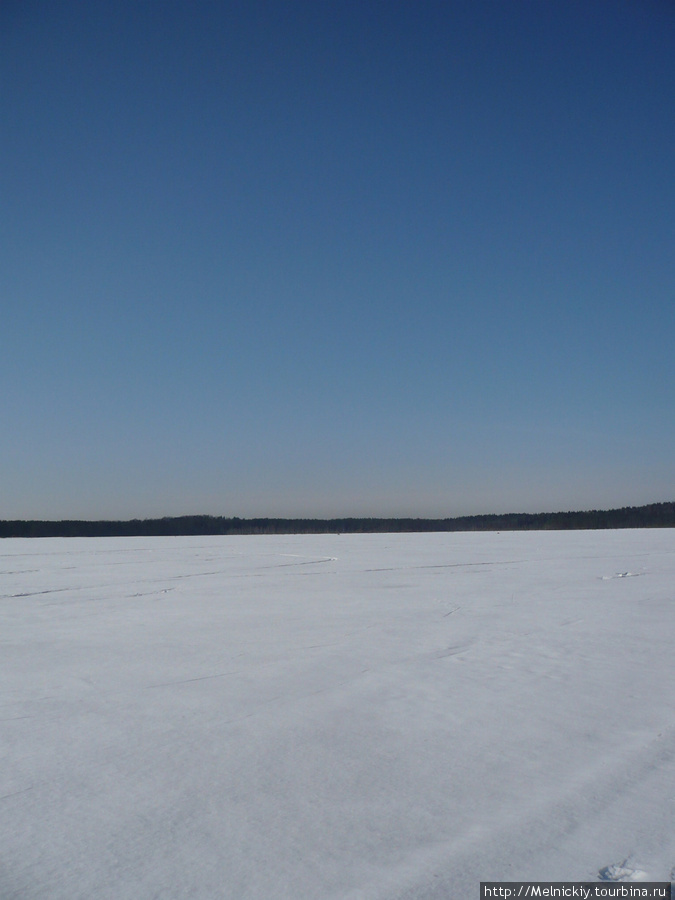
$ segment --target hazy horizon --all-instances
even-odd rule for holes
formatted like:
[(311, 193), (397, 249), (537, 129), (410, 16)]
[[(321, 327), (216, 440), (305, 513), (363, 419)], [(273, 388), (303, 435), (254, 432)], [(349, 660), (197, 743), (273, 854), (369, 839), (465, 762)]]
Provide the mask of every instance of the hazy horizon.
[(672, 153), (675, 142), (675, 9), (659, 2), (455, 2), (324, 4), (307, 0), (144, 4), (115, 0), (46, 4), (32, 0), (0, 8), (0, 110), (6, 129), (0, 152), (0, 256), (2, 417), (0, 519), (123, 519), (200, 514), (252, 517), (427, 517), (615, 508), (667, 501), (674, 494), (675, 277)]
[[(418, 516), (402, 515), (398, 516), (360, 515), (352, 515), (348, 513), (341, 515), (271, 516), (263, 515), (239, 516), (235, 513), (205, 513), (192, 511), (173, 515), (133, 516), (122, 519), (115, 519), (99, 517), (67, 517), (60, 520), (14, 519), (14, 521), (44, 521), (121, 522), (169, 519), (193, 518), (238, 519), (244, 522), (259, 519), (298, 521), (314, 520), (319, 521), (338, 521), (352, 519), (413, 520), (428, 521), (486, 516), (533, 515), (558, 515), (608, 512), (671, 504), (675, 502), (671, 500), (659, 500), (637, 506), (632, 504), (623, 504), (617, 507), (597, 508), (542, 510), (531, 511), (521, 510), (510, 510), (502, 512), (472, 513), (443, 516)], [(641, 528), (646, 526), (622, 526), (621, 528)], [(672, 527), (667, 525), (662, 527)]]

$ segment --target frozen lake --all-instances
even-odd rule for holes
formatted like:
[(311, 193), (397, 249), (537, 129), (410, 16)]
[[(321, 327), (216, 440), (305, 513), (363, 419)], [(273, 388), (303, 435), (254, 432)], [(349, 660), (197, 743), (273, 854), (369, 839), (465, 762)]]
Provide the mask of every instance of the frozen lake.
[(0, 541), (0, 705), (2, 761), (0, 768), (1, 900), (140, 900), (182, 898), (249, 900), (462, 900), (478, 896), (479, 880), (593, 880), (607, 867), (616, 878), (669, 880), (675, 858), (675, 530), (640, 531), (9, 540)]

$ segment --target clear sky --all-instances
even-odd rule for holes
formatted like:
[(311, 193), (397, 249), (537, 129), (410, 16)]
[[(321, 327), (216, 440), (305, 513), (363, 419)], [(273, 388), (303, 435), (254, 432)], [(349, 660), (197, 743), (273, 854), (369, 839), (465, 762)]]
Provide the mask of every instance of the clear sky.
[(614, 507), (675, 499), (675, 5), (665, 0), (155, 0), (17, 0), (0, 4), (0, 518), (121, 518), (202, 513), (245, 516), (427, 515)]

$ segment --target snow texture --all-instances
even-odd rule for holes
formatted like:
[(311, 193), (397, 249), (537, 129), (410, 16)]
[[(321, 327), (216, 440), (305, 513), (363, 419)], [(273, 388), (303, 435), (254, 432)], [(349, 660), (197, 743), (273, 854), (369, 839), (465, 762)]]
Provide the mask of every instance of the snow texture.
[(478, 896), (479, 880), (668, 880), (675, 865), (675, 530), (645, 531), (8, 540), (0, 542), (0, 738), (0, 896), (5, 900), (133, 900), (205, 898), (236, 900), (456, 900)]

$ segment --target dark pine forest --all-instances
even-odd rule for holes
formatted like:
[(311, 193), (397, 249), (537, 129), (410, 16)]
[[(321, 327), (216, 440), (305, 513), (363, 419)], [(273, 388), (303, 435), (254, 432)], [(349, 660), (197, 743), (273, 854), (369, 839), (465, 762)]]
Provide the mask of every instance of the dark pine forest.
[(621, 509), (567, 512), (494, 514), (435, 519), (413, 518), (246, 518), (199, 515), (123, 521), (64, 520), (60, 521), (20, 520), (0, 520), (0, 537), (81, 537), (283, 534), (490, 531), (607, 529), (675, 527), (675, 501)]

